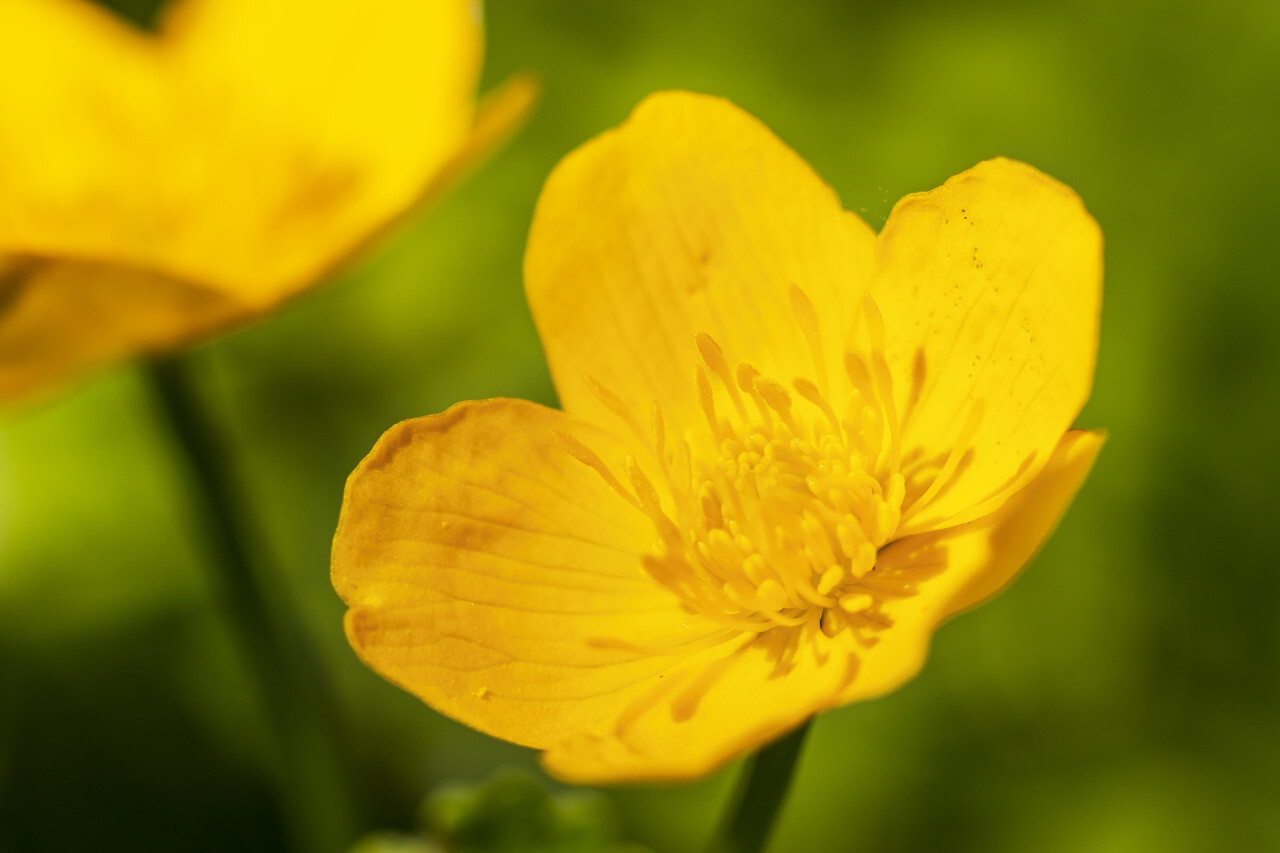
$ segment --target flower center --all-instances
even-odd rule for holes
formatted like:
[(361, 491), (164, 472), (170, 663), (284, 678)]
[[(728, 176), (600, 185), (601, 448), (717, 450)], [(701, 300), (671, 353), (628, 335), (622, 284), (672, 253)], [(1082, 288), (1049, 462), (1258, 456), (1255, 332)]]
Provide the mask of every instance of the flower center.
[(866, 356), (849, 347), (844, 354), (845, 376), (829, 383), (816, 318), (805, 294), (793, 286), (792, 305), (813, 357), (813, 380), (797, 377), (789, 388), (744, 362), (732, 367), (718, 343), (707, 334), (694, 336), (701, 362), (695, 370), (695, 390), (706, 424), (688, 426), (669, 443), (660, 407), (654, 402), (647, 436), (623, 401), (588, 376), (589, 387), (651, 448), (664, 489), (658, 489), (633, 456), (625, 458), (626, 487), (594, 452), (566, 435), (558, 436), (565, 449), (601, 474), (619, 494), (652, 519), (658, 539), (653, 552), (642, 557), (643, 567), (654, 579), (680, 596), (686, 607), (734, 632), (762, 633), (780, 627), (816, 626), (831, 637), (847, 629), (862, 644), (875, 643), (874, 634), (891, 623), (880, 607), (889, 598), (914, 594), (917, 577), (877, 572), (877, 552), (895, 537), (915, 502), (934, 491), (901, 473), (900, 427), (884, 353), (883, 327), (877, 307), (867, 298), (863, 314), (867, 335)]
[[(698, 369), (698, 394), (707, 423), (707, 434), (693, 436), (688, 478), (668, 470), (675, 519), (651, 512), (662, 542), (658, 552), (643, 560), (651, 576), (678, 592), (693, 610), (729, 627), (758, 632), (781, 626), (795, 627), (817, 620), (828, 634), (873, 617), (877, 591), (862, 583), (874, 569), (877, 551), (893, 534), (900, 518), (905, 483), (898, 472), (878, 476), (875, 470), (885, 431), (882, 417), (864, 411), (869, 401), (856, 391), (851, 394), (842, 419), (812, 382), (798, 379), (793, 385), (809, 405), (798, 412), (786, 387), (742, 363), (731, 374), (721, 349), (710, 337), (701, 334), (696, 340), (706, 369)], [(733, 407), (719, 415), (709, 372), (717, 378)]]

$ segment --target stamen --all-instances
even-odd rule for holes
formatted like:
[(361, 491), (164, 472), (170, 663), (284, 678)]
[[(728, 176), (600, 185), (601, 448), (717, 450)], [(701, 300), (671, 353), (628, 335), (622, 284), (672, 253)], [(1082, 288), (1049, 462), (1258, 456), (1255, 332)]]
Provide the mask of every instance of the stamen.
[(904, 523), (916, 517), (929, 503), (949, 480), (954, 473), (964, 455), (969, 449), (973, 438), (981, 423), (984, 407), (983, 400), (975, 400), (971, 406), (965, 422), (952, 447), (945, 464), (930, 486), (903, 514)]
[(644, 441), (648, 439), (624, 401), (613, 392), (589, 374), (583, 374), (582, 378), (593, 395), (624, 422), (638, 438)]
[(736, 373), (737, 384), (741, 390), (751, 395), (766, 426), (771, 425), (772, 419), (768, 405), (757, 389), (755, 382), (760, 375), (759, 371), (747, 363), (741, 363), (737, 366)]
[(793, 383), (793, 387), (808, 401), (820, 409), (827, 417), (833, 432), (837, 433), (841, 431), (840, 420), (817, 386), (805, 378), (796, 378)]
[(826, 596), (836, 588), (844, 577), (845, 573), (843, 569), (838, 565), (831, 565), (822, 575), (816, 590), (822, 595)]
[(609, 486), (629, 503), (638, 509), (643, 509), (638, 499), (624, 488), (596, 453), (577, 439), (557, 429), (551, 430), (554, 439), (560, 447), (579, 461), (596, 471)]
[(845, 362), (846, 372), (850, 381), (866, 405), (875, 408), (877, 401), (873, 379), (863, 359), (853, 351), (845, 351)]
[[(838, 414), (827, 391), (810, 377), (796, 377), (792, 388), (814, 408), (795, 407), (791, 389), (742, 362), (731, 371), (723, 349), (708, 334), (695, 335), (700, 358), (693, 371), (696, 398), (707, 426), (667, 439), (661, 408), (653, 404), (646, 442), (655, 449), (659, 464), (643, 466), (629, 455), (624, 462), (630, 489), (615, 485), (653, 521), (658, 537), (654, 552), (641, 559), (645, 572), (680, 596), (686, 608), (728, 631), (749, 637), (777, 630), (766, 642), (778, 650), (777, 665), (789, 667), (796, 651), (790, 637), (802, 629), (833, 636), (845, 631), (858, 644), (869, 645), (888, 620), (881, 618), (881, 604), (895, 597), (902, 584), (888, 584), (875, 572), (878, 550), (898, 533), (908, 481), (899, 470), (898, 426), (889, 370), (883, 355), (883, 325), (873, 301), (864, 310), (872, 343), (869, 359), (850, 349), (844, 357), (850, 381), (846, 418)], [(814, 351), (816, 372), (822, 355), (817, 316), (802, 290), (792, 288), (793, 310)], [(618, 482), (590, 451), (570, 444), (568, 448), (613, 484)], [(735, 403), (728, 411), (717, 410), (713, 375)], [(658, 469), (667, 482), (656, 485), (648, 476)]]
[(652, 445), (664, 476), (670, 477), (666, 455), (666, 435), (664, 421), (661, 408), (658, 402), (654, 401), (651, 405), (650, 412), (650, 428)]
[(884, 354), (876, 350), (873, 354), (873, 373), (890, 439), (889, 456), (887, 464), (889, 473), (896, 473), (899, 469), (901, 455), (900, 432), (900, 425), (893, 396), (891, 375)]
[(695, 367), (695, 382), (698, 396), (699, 404), (713, 435), (719, 441), (722, 435), (715, 408), (713, 392), (704, 369), (700, 365)]
[(927, 368), (926, 357), (922, 347), (916, 350), (912, 366), (912, 378), (907, 400), (901, 419), (901, 426), (904, 430), (911, 420), (922, 394), (927, 375)]
[(792, 402), (790, 396), (783, 385), (773, 380), (762, 377), (756, 377), (754, 385), (769, 407), (775, 411), (794, 432), (798, 432), (790, 413)]
[(757, 596), (766, 610), (781, 611), (788, 603), (788, 596), (780, 583), (772, 578), (767, 578), (760, 582), (757, 588)]
[(789, 288), (790, 300), (794, 316), (807, 342), (813, 362), (819, 387), (826, 393), (829, 388), (826, 363), (823, 351), (819, 322), (815, 309), (808, 297), (802, 289), (793, 283)]
[(625, 467), (641, 506), (653, 517), (660, 517), (670, 523), (662, 509), (660, 499), (656, 490), (631, 454), (627, 454), (625, 458)]
[(699, 333), (695, 335), (695, 343), (704, 362), (711, 371), (719, 378), (729, 393), (731, 399), (741, 418), (746, 419), (747, 415), (744, 403), (738, 388), (733, 379), (729, 365), (720, 346), (709, 334)]
[(883, 353), (885, 349), (886, 337), (883, 317), (873, 297), (868, 293), (863, 295), (862, 307), (867, 324), (871, 347), (873, 353)]
[(868, 609), (874, 604), (874, 598), (867, 592), (858, 591), (841, 597), (839, 600), (840, 607), (847, 612), (852, 613), (859, 613)]
[(703, 667), (694, 673), (682, 691), (671, 701), (671, 717), (678, 722), (689, 719), (696, 713), (697, 707), (712, 685), (734, 662), (738, 654), (748, 646), (751, 641), (747, 641), (721, 659)]

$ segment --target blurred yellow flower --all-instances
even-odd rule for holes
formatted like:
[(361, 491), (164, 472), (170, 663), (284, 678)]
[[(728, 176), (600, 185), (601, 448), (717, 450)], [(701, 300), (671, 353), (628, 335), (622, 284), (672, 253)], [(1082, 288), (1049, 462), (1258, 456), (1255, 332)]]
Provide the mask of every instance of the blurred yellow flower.
[(519, 79), (500, 90), (477, 115), (473, 104), (483, 48), (477, 3), (466, 0), (177, 0), (154, 35), (134, 29), (86, 0), (5, 0), (0, 3), (0, 402), (105, 361), (168, 348), (270, 309), (313, 283), (430, 192), (513, 123), (529, 104), (531, 86)]
[(333, 582), (348, 605), (347, 635), (366, 663), (443, 712), (482, 731), (541, 750), (550, 771), (578, 782), (691, 777), (777, 736), (821, 710), (886, 693), (916, 674), (938, 622), (1004, 587), (1045, 538), (1089, 469), (1103, 438), (1069, 428), (1088, 395), (1094, 366), (1101, 281), (1101, 233), (1074, 192), (1023, 163), (994, 159), (898, 203), (878, 237), (794, 154), (759, 123), (722, 99), (667, 92), (647, 99), (624, 125), (567, 156), (549, 179), (537, 209), (525, 262), (527, 292), (565, 411), (514, 400), (472, 402), (391, 428), (350, 478), (333, 549)]

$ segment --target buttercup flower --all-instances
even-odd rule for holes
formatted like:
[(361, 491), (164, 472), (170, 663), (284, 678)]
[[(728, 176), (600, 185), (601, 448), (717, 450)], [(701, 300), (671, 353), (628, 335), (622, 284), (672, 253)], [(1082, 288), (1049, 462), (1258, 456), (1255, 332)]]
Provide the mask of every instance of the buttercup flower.
[(333, 582), (348, 606), (347, 637), (367, 664), (441, 711), (484, 732), (539, 749), (549, 770), (576, 782), (691, 777), (774, 738), (817, 712), (888, 692), (918, 672), (935, 626), (1004, 587), (1044, 539), (1091, 466), (1102, 436), (1069, 428), (1089, 393), (1096, 348), (1101, 276), (1101, 233), (1074, 192), (1025, 164), (1001, 159), (981, 163), (935, 189), (900, 200), (877, 238), (799, 158), (755, 120), (721, 99), (669, 92), (647, 99), (624, 125), (567, 156), (549, 179), (537, 208), (525, 263), (527, 291), (564, 411), (508, 399), (468, 403), (391, 428), (349, 479), (333, 553)]
[(138, 31), (86, 0), (5, 0), (0, 3), (0, 400), (14, 397), (101, 362), (173, 346), (268, 310), (318, 279), (432, 190), (513, 123), (530, 101), (530, 84), (514, 80), (476, 113), (473, 100), (482, 56), (478, 4), (464, 0), (178, 0), (154, 36)]

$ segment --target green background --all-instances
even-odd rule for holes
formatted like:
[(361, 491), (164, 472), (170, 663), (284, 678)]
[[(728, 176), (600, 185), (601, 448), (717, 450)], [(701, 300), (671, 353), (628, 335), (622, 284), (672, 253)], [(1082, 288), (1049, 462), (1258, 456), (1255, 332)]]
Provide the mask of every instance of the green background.
[[(1280, 295), (1276, 273), (1280, 3), (1059, 0), (1044, 3), (491, 0), (486, 88), (523, 69), (541, 76), (545, 97), (523, 131), (490, 162), (337, 280), (269, 320), (198, 348), (186, 359), (232, 440), (243, 505), (339, 686), (361, 764), (359, 829), (410, 829), (420, 797), (441, 781), (480, 781), (501, 765), (535, 766), (534, 755), (450, 723), (360, 666), (346, 646), (326, 561), (345, 476), (390, 424), (473, 398), (513, 395), (553, 404), (553, 390), (520, 287), (523, 244), (541, 182), (565, 152), (621, 120), (647, 92), (678, 87), (727, 96), (767, 123), (835, 187), (845, 204), (879, 228), (894, 201), (996, 154), (1026, 160), (1077, 189), (1107, 235), (1107, 276), (1096, 388), (1079, 424), (1109, 429), (1111, 440), (1069, 515), (1028, 572), (998, 599), (942, 628), (924, 674), (891, 697), (826, 713), (816, 723), (771, 851), (1090, 851), (1280, 850), (1280, 578), (1276, 557)], [(275, 850), (285, 842), (270, 800), (269, 730), (208, 584), (202, 543), (179, 463), (142, 372), (125, 365), (93, 376), (56, 400), (5, 415), (0, 424), (0, 850)], [(660, 851), (700, 850), (730, 790), (737, 765), (694, 785), (611, 789), (627, 835)], [(342, 850), (351, 840), (339, 815), (316, 813), (325, 850)]]

